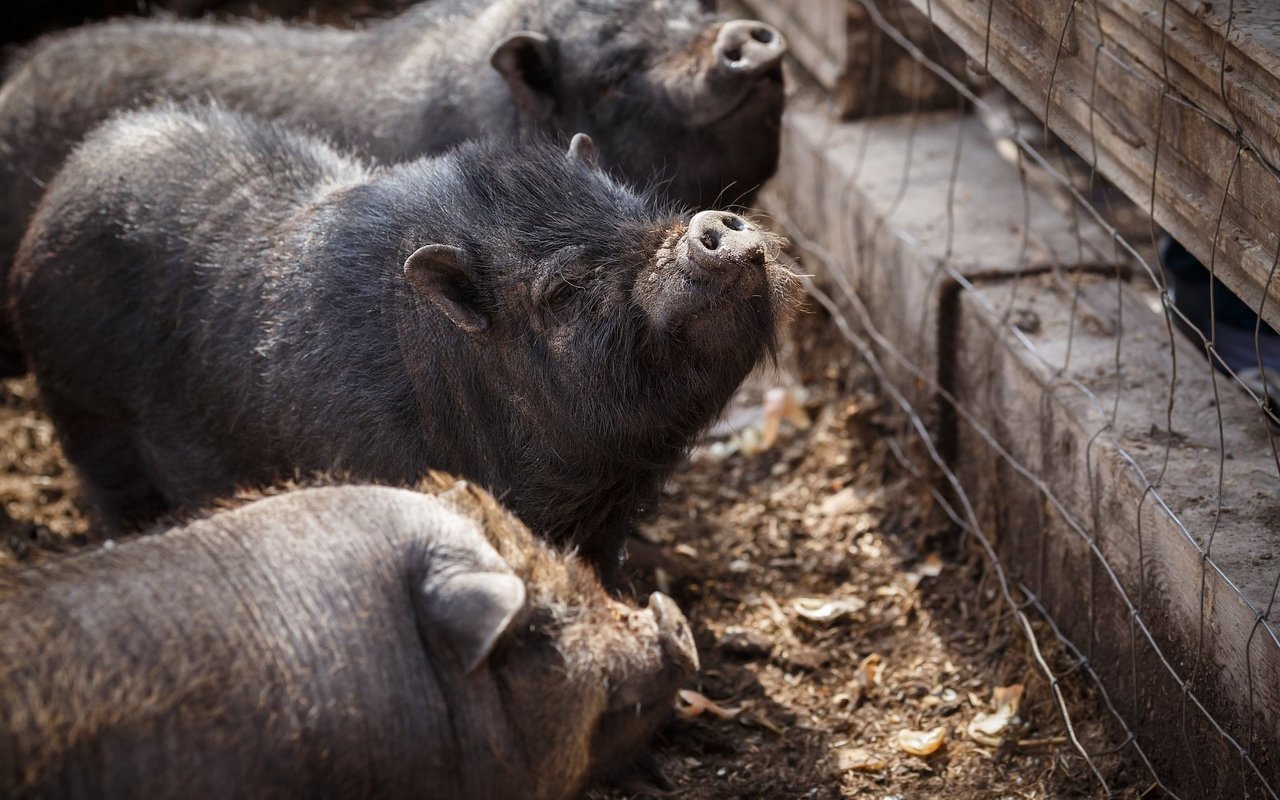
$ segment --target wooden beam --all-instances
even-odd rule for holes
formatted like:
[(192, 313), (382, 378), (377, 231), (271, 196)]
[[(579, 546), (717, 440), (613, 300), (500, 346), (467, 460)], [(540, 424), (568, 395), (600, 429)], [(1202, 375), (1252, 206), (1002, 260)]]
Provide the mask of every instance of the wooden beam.
[[(1227, 43), (1224, 3), (1206, 4), (1171, 0), (1166, 4), (1145, 4), (1135, 0), (1000, 0), (992, 6), (989, 0), (911, 0), (922, 10), (928, 9), (934, 22), (1034, 112), (1046, 118), (1050, 128), (1178, 239), (1240, 297), (1280, 330), (1280, 275), (1266, 291), (1280, 244), (1280, 65), (1277, 36), (1267, 28), (1280, 30), (1280, 8), (1240, 0)], [(1224, 45), (1228, 70), (1220, 73)]]

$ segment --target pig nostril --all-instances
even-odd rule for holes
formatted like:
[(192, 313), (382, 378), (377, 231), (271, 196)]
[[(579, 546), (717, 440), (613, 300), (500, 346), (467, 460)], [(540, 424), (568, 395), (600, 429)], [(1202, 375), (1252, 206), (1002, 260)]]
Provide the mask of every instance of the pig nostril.
[(724, 53), (726, 59), (731, 62), (736, 62), (740, 60), (742, 55), (741, 47), (734, 46), (726, 50)]
[(726, 227), (734, 231), (740, 231), (744, 230), (746, 226), (744, 221), (739, 217), (732, 215), (727, 215), (723, 218), (723, 222)]
[(751, 33), (751, 37), (758, 42), (766, 44), (771, 43), (774, 39), (774, 34), (769, 29), (761, 28), (756, 28)]
[(699, 239), (703, 246), (709, 251), (713, 251), (719, 248), (720, 241), (720, 237), (717, 231), (713, 229), (708, 229), (701, 235)]

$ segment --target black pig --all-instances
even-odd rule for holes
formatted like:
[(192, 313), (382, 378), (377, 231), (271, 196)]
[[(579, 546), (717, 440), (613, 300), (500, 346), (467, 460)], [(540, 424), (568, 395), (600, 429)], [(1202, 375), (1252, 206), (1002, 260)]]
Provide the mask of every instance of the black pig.
[(569, 798), (641, 743), (670, 708), (677, 688), (696, 670), (697, 657), (687, 623), (672, 601), (656, 592), (642, 611), (611, 600), (587, 566), (554, 553), (484, 495), (463, 484), (437, 497), (387, 487), (359, 486), (302, 489), (267, 498), (155, 535), (0, 575), (0, 796), (55, 798), (465, 798)]
[(590, 139), (577, 136), (570, 151), (480, 143), (396, 167), (371, 168), (314, 139), (223, 110), (162, 109), (122, 115), (91, 136), (54, 180), (24, 240), (12, 278), (13, 313), (49, 414), (106, 524), (137, 526), (172, 508), (201, 506), (235, 487), (331, 470), (385, 483), (413, 482), (430, 467), (457, 473), (489, 487), (540, 535), (578, 547), (604, 568), (616, 562), (628, 517), (648, 498), (769, 348), (796, 281), (772, 259), (773, 239), (740, 217), (723, 211), (673, 217), (585, 162)]
[[(786, 46), (779, 32), (757, 21), (723, 21), (701, 10), (694, 0), (435, 0), (359, 31), (248, 22), (228, 24), (166, 20), (119, 20), (52, 35), (35, 44), (0, 91), (0, 286), (40, 193), (75, 143), (113, 111), (164, 98), (179, 100), (215, 98), (229, 107), (310, 129), (380, 160), (395, 161), (441, 151), (467, 138), (509, 136), (530, 131), (589, 134), (597, 142), (604, 167), (632, 183), (657, 187), (674, 201), (699, 207), (746, 200), (776, 168), (783, 97), (779, 64)], [(0, 330), (0, 375), (25, 371), (11, 336)]]

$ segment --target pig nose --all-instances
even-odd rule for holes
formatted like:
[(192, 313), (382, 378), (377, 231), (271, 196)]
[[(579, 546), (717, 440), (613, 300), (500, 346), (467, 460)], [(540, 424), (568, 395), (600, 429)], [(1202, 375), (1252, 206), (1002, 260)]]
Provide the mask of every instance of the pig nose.
[(738, 215), (721, 211), (703, 211), (695, 215), (690, 222), (686, 235), (690, 258), (698, 267), (710, 271), (733, 265), (739, 265), (746, 261), (763, 263), (764, 253), (764, 238), (759, 230)]
[(674, 601), (662, 593), (654, 592), (650, 595), (648, 606), (654, 617), (665, 654), (686, 678), (697, 672), (700, 666), (698, 655), (687, 620)]
[(736, 73), (752, 76), (762, 73), (776, 66), (787, 50), (786, 40), (779, 31), (764, 23), (752, 20), (734, 20), (723, 24), (717, 36), (714, 51), (718, 64)]

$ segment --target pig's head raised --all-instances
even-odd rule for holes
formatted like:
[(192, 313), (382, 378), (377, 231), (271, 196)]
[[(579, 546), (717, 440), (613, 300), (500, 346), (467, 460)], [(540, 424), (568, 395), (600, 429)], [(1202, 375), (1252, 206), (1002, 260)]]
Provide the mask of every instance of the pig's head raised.
[(745, 202), (776, 169), (784, 97), (781, 64), (787, 43), (776, 29), (754, 20), (726, 20), (707, 12), (697, 0), (564, 0), (541, 4), (528, 24), (537, 27), (508, 36), (494, 48), (490, 62), (501, 74), (523, 116), (566, 135), (580, 131), (588, 132), (600, 146), (602, 163), (610, 171), (638, 185), (660, 185), (668, 198), (699, 208)]
[[(514, 151), (490, 145), (470, 145), (453, 152), (441, 222), (417, 233), (403, 267), (420, 322), (401, 341), (431, 337), (431, 349), (447, 348), (452, 364), (468, 363), (466, 374), (446, 376), (424, 362), (422, 382), (450, 383), (453, 397), (467, 395), (466, 415), (449, 406), (424, 409), (432, 420), (456, 420), (470, 427), (467, 441), (493, 442), (487, 464), (446, 465), (493, 488), (535, 530), (559, 542), (579, 544), (593, 560), (616, 558), (619, 543), (599, 544), (600, 531), (631, 514), (685, 454), (699, 432), (713, 421), (746, 375), (771, 351), (780, 322), (792, 306), (799, 280), (775, 260), (779, 240), (737, 214), (705, 211), (691, 218), (667, 212), (647, 197), (618, 184), (590, 164), (590, 139), (577, 135), (568, 153), (537, 146)], [(456, 402), (434, 390), (431, 401)], [(434, 360), (430, 351), (407, 361)]]
[(459, 572), (456, 565), (448, 567), (455, 590), (445, 581), (435, 581), (441, 602), (425, 608), (426, 640), (445, 638), (463, 642), (459, 666), (467, 673), (450, 692), (463, 700), (463, 715), (483, 715), (467, 722), (503, 732), (489, 737), (489, 744), (505, 741), (511, 750), (501, 758), (528, 767), (519, 774), (536, 776), (538, 786), (525, 786), (522, 795), (532, 798), (573, 796), (585, 781), (627, 763), (671, 710), (676, 692), (698, 670), (698, 656), (687, 621), (672, 600), (656, 592), (649, 598), (647, 608), (638, 609), (609, 597), (590, 567), (543, 544), (485, 492), (435, 473), (418, 488), (436, 494), (479, 526), (504, 563), (498, 573)]

